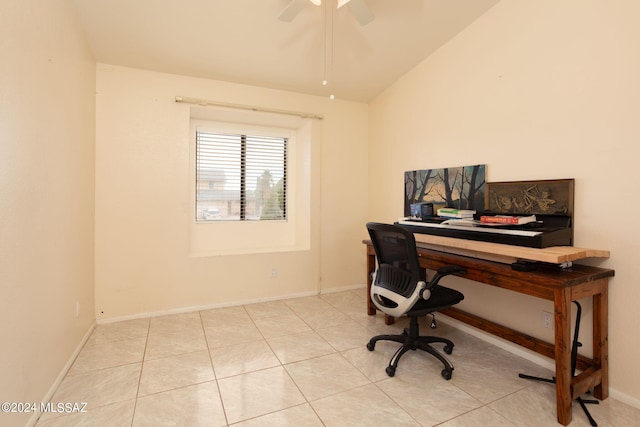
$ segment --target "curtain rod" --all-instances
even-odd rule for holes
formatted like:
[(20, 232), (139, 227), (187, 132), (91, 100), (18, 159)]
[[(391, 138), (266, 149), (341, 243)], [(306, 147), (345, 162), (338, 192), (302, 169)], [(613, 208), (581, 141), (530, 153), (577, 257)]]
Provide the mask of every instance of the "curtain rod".
[(175, 102), (193, 104), (203, 106), (214, 106), (262, 112), (296, 116), (304, 118), (308, 118), (322, 120), (323, 116), (313, 113), (292, 111), (245, 105), (219, 102), (201, 99), (176, 96), (175, 98)]

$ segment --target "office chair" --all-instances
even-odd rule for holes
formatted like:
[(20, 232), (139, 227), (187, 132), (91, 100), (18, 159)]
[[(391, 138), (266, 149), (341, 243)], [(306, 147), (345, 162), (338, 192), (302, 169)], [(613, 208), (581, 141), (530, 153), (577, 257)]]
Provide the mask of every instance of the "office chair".
[[(380, 335), (372, 337), (366, 346), (369, 351), (373, 351), (377, 341), (384, 340), (397, 342), (402, 344), (390, 361), (385, 373), (393, 378), (401, 356), (409, 350), (424, 350), (440, 360), (444, 366), (441, 375), (447, 380), (451, 379), (453, 367), (450, 361), (433, 347), (430, 343), (444, 343), (444, 353), (451, 354), (454, 346), (453, 342), (445, 338), (419, 335), (418, 319), (458, 303), (464, 299), (464, 295), (456, 290), (441, 286), (438, 283), (442, 277), (455, 273), (465, 273), (464, 268), (457, 266), (447, 266), (439, 268), (431, 281), (426, 281), (425, 269), (420, 268), (414, 235), (400, 226), (380, 223), (367, 223), (367, 227), (376, 255), (378, 267), (373, 277), (370, 294), (371, 300), (378, 309), (387, 314), (395, 317), (406, 316), (410, 317), (410, 326), (400, 335)], [(431, 327), (436, 327), (433, 321)]]

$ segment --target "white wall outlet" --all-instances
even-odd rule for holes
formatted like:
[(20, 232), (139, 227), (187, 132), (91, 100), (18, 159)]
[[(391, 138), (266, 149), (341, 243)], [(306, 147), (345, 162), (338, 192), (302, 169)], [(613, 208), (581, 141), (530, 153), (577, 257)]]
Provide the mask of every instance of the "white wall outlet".
[(554, 321), (554, 317), (553, 313), (545, 311), (543, 311), (542, 314), (542, 325), (547, 329), (553, 329)]
[(278, 277), (278, 269), (276, 267), (272, 267), (271, 272), (271, 277), (274, 278)]

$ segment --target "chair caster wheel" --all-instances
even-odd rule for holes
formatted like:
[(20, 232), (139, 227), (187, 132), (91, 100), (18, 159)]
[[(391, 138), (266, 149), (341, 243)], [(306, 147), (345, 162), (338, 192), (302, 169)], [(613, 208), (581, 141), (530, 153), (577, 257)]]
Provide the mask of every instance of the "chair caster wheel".
[(452, 372), (450, 371), (451, 370), (443, 369), (441, 373), (442, 377), (446, 380), (450, 380), (452, 377)]
[(386, 372), (389, 377), (393, 377), (395, 374), (395, 372), (396, 368), (392, 366), (388, 366), (386, 369)]
[(453, 347), (449, 345), (445, 345), (445, 347), (443, 349), (445, 353), (449, 355), (452, 354), (453, 348)]
[(375, 347), (375, 343), (369, 342), (366, 346), (369, 351), (373, 351)]

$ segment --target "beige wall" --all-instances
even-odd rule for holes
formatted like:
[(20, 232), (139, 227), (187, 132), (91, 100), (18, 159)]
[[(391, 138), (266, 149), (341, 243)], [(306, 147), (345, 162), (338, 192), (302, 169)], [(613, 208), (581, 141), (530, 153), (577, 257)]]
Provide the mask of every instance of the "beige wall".
[[(616, 269), (616, 276), (610, 283), (610, 367), (612, 394), (638, 406), (640, 399), (640, 372), (636, 368), (640, 353), (640, 343), (635, 339), (640, 316), (637, 306), (640, 299), (639, 274), (637, 269), (640, 235), (631, 216), (640, 209), (637, 193), (638, 142), (640, 131), (640, 31), (636, 20), (640, 13), (640, 3), (634, 0), (598, 1), (542, 1), (507, 0), (500, 3), (396, 83), (370, 105), (370, 156), (369, 219), (389, 222), (402, 214), (403, 171), (408, 170), (486, 163), (489, 181), (576, 178), (575, 245), (610, 250), (611, 260), (587, 260), (592, 264)], [(448, 283), (465, 291), (464, 309), (551, 340), (551, 332), (541, 327), (541, 310), (552, 311), (551, 303), (481, 286), (462, 280), (451, 279)], [(588, 343), (591, 308), (587, 303), (583, 342)]]
[[(271, 299), (363, 284), (364, 258), (360, 243), (366, 215), (367, 173), (367, 105), (202, 79), (157, 73), (103, 64), (99, 64), (97, 73), (96, 154), (96, 314), (98, 321)], [(222, 102), (318, 113), (325, 118), (312, 124), (314, 137), (311, 147), (311, 249), (267, 253), (236, 255), (197, 256), (189, 252), (190, 196), (189, 187), (189, 133), (190, 105), (174, 103), (175, 96), (200, 98)], [(273, 268), (277, 269), (277, 277), (272, 277)]]
[[(71, 2), (64, 0), (38, 1), (29, 0), (20, 2), (2, 1), (0, 5), (0, 159), (0, 340), (0, 400), (14, 402), (40, 402), (46, 399), (61, 372), (94, 322), (93, 215), (94, 171), (95, 64), (88, 50)], [(33, 414), (0, 414), (0, 424), (4, 426), (23, 426)], [(76, 303), (80, 311), (76, 317)]]

